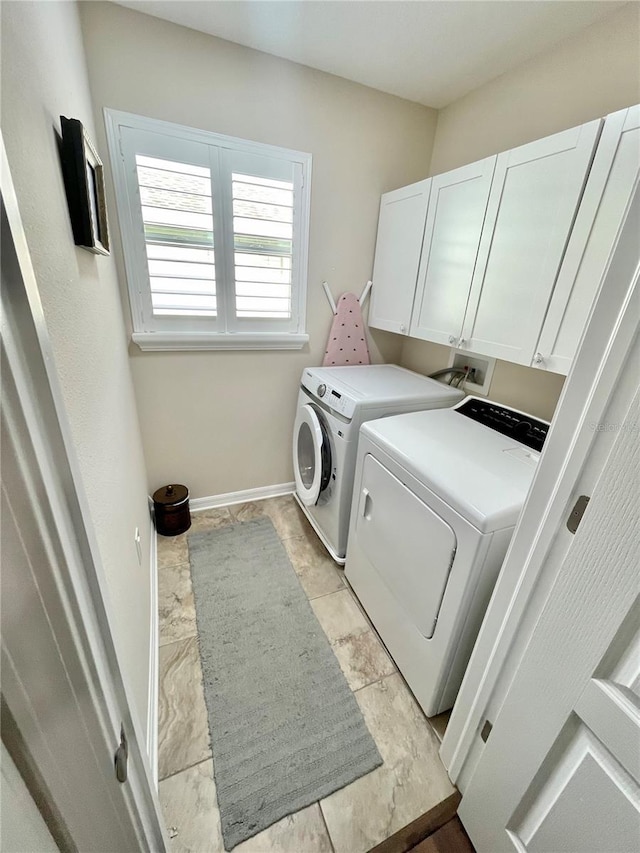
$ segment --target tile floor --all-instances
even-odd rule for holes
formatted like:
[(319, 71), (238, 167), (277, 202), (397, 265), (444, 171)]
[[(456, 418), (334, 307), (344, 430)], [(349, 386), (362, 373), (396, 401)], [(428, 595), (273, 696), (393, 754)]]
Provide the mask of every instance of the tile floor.
[[(284, 819), (234, 848), (234, 853), (364, 853), (451, 794), (453, 789), (437, 753), (449, 714), (426, 720), (343, 578), (343, 574), (330, 559), (292, 497), (288, 496), (192, 514), (192, 530), (210, 529), (268, 514), (286, 549), (296, 573), (329, 640), (383, 758), (383, 765), (328, 797)], [(198, 649), (196, 619), (190, 575), (186, 534), (174, 538), (158, 537), (160, 647), (159, 771), (161, 804), (172, 841), (172, 853), (220, 853), (224, 850), (219, 820)]]

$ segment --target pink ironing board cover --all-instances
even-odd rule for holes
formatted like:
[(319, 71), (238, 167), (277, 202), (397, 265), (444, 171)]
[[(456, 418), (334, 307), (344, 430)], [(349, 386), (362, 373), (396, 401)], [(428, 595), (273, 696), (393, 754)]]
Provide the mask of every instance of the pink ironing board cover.
[(340, 366), (364, 364), (370, 364), (370, 359), (360, 304), (357, 296), (353, 293), (344, 293), (338, 300), (336, 313), (331, 328), (323, 362), (323, 366)]

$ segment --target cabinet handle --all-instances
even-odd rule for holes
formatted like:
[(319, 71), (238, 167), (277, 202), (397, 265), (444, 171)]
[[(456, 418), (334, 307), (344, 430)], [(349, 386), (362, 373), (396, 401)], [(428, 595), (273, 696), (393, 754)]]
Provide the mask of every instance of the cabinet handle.
[(538, 365), (543, 363), (544, 359), (543, 355), (539, 352), (537, 352), (534, 357), (533, 362), (533, 363)]
[(401, 324), (400, 327), (400, 333), (403, 333), (403, 335), (406, 331), (406, 326), (403, 324)]
[(455, 344), (457, 339), (452, 335), (450, 335), (449, 338), (449, 343), (453, 345)]
[(460, 338), (458, 342), (458, 347), (461, 348), (465, 345), (466, 341), (464, 338)]

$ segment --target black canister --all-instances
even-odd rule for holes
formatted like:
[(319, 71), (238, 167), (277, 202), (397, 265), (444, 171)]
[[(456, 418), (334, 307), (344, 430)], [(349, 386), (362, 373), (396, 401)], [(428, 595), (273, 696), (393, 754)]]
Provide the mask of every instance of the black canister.
[(178, 484), (171, 484), (157, 490), (153, 495), (156, 529), (158, 533), (164, 536), (173, 536), (181, 534), (188, 530), (191, 525), (189, 506), (189, 492), (186, 486)]

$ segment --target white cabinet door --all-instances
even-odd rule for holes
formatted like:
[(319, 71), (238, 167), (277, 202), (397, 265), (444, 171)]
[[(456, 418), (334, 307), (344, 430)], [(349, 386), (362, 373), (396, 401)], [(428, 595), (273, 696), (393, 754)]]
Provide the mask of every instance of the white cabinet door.
[(473, 351), (529, 366), (532, 358), (585, 183), (602, 122), (598, 120), (498, 155), (482, 237), (463, 328), (463, 345)]
[(568, 373), (608, 264), (611, 253), (640, 175), (640, 105), (609, 115), (606, 119), (589, 177), (533, 360), (533, 366), (564, 374)]
[(382, 195), (373, 274), (373, 285), (368, 322), (370, 326), (402, 334), (408, 334), (421, 254), (431, 179), (422, 181)]
[(411, 336), (443, 344), (456, 346), (461, 333), (489, 197), (492, 178), (497, 158), (493, 156), (432, 178), (422, 254), (410, 331)]
[(614, 851), (628, 853), (640, 849), (640, 599), (638, 595), (638, 527), (637, 472), (640, 461), (639, 443), (632, 427), (640, 416), (638, 391), (625, 419), (629, 429), (621, 429), (541, 614), (460, 805), (459, 815), (478, 853), (557, 853)]

